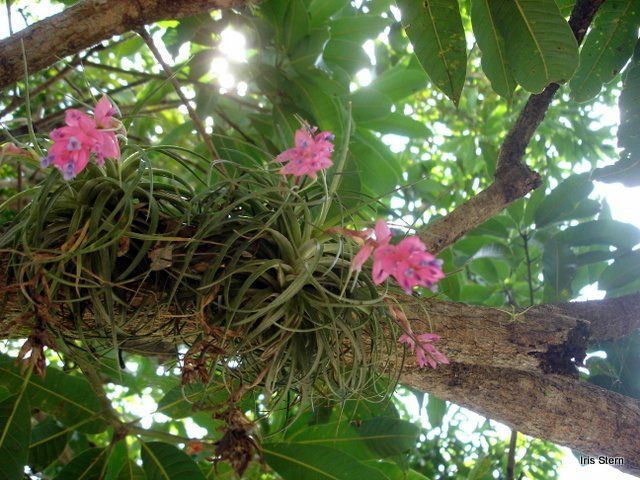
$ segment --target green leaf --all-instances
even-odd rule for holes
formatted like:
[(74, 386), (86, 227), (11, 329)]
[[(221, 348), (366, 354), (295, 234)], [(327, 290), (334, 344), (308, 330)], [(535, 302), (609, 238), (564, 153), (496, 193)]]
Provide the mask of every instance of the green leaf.
[(19, 393), (6, 399), (0, 403), (0, 477), (4, 480), (10, 480), (23, 478), (24, 467), (27, 463), (31, 431), (30, 416), (30, 408), (24, 388), (18, 388)]
[(605, 268), (598, 281), (599, 289), (610, 291), (624, 286), (638, 279), (638, 272), (640, 269), (640, 251), (633, 251), (619, 257), (610, 265)]
[(600, 6), (582, 47), (580, 55), (580, 65), (570, 83), (571, 93), (573, 99), (579, 102), (590, 100), (600, 93), (603, 84), (610, 82), (617, 75), (633, 53), (638, 36), (638, 27), (640, 23), (640, 4), (635, 0), (608, 0)]
[(492, 458), (488, 456), (484, 456), (476, 460), (473, 468), (467, 477), (467, 480), (483, 480), (487, 478), (492, 478)]
[(204, 476), (194, 461), (186, 454), (173, 445), (162, 442), (141, 442), (141, 453), (144, 470), (148, 480), (204, 480)]
[(409, 66), (399, 64), (390, 68), (373, 80), (369, 87), (384, 94), (391, 99), (394, 103), (404, 99), (426, 88), (428, 83), (428, 79), (423, 70)]
[(545, 302), (552, 302), (564, 300), (568, 300), (572, 295), (571, 284), (575, 276), (577, 268), (575, 255), (569, 246), (554, 238), (550, 238), (544, 245), (543, 260), (544, 292), (543, 297)]
[[(107, 427), (107, 422), (99, 417), (102, 411), (100, 402), (90, 385), (84, 378), (64, 373), (55, 368), (47, 367), (45, 378), (31, 377), (26, 391), (32, 407), (37, 408), (51, 414), (64, 424), (68, 426), (77, 426), (78, 430), (87, 433), (99, 433)], [(18, 370), (13, 364), (15, 359), (4, 355), (0, 355), (0, 383), (15, 392), (23, 379)]]
[(640, 128), (640, 42), (638, 42), (632, 62), (625, 76), (623, 88), (619, 100), (620, 122), (618, 133), (618, 147), (622, 149), (619, 161), (613, 165), (602, 168), (596, 170), (594, 176), (597, 180), (609, 183), (620, 182), (627, 186), (640, 186), (640, 136), (638, 132)]
[(347, 72), (353, 74), (363, 68), (370, 66), (370, 59), (360, 44), (351, 40), (339, 38), (332, 38), (325, 46), (323, 54), (323, 58), (327, 64), (333, 69), (337, 66)]
[(92, 448), (82, 452), (71, 460), (63, 469), (54, 480), (101, 480), (106, 469), (107, 449), (101, 448)]
[(378, 470), (367, 466), (352, 456), (345, 453), (340, 450), (320, 445), (304, 445), (293, 443), (270, 443), (263, 445), (262, 451), (267, 464), (272, 468), (285, 480), (355, 480), (359, 479), (374, 480), (387, 480), (386, 476)]
[(504, 40), (498, 30), (495, 19), (492, 15), (489, 5), (492, 0), (471, 0), (471, 19), (474, 33), (479, 47), (482, 52), (481, 60), (482, 68), (490, 81), (493, 89), (496, 93), (505, 98), (510, 99), (517, 85), (508, 65)]
[(301, 39), (308, 35), (310, 31), (310, 20), (309, 13), (305, 4), (304, 0), (288, 0), (288, 7), (283, 24), (284, 28), (284, 46), (287, 52), (291, 52)]
[(361, 45), (368, 39), (374, 39), (392, 22), (387, 18), (368, 15), (359, 15), (355, 16), (347, 16), (330, 21), (331, 34), (332, 38), (337, 38), (341, 37)]
[(446, 413), (447, 409), (447, 402), (435, 396), (430, 394), (427, 405), (427, 412), (430, 423), (432, 427), (437, 428), (442, 426), (443, 419)]
[(465, 36), (459, 9), (458, 2), (454, 0), (397, 0), (397, 4), (402, 12), (402, 23), (411, 42), (418, 60), (433, 83), (441, 90), (457, 105), (459, 101), (466, 75), (466, 64), (467, 60)]
[(49, 417), (38, 423), (32, 430), (30, 443), (28, 463), (34, 472), (39, 472), (43, 470), (56, 460), (64, 450), (69, 436), (69, 432), (58, 424), (53, 418)]
[(408, 137), (412, 139), (425, 139), (433, 135), (424, 123), (398, 112), (394, 112), (389, 114), (386, 118), (374, 120), (368, 120), (361, 125), (368, 129), (376, 131), (383, 134), (394, 134)]
[(336, 14), (344, 7), (349, 4), (349, 0), (312, 0), (309, 5), (308, 10), (310, 17), (311, 27), (314, 28), (326, 22), (331, 16)]
[(316, 64), (320, 59), (326, 44), (329, 38), (329, 32), (327, 27), (323, 28), (318, 28), (314, 30), (300, 41), (290, 56), (291, 63), (295, 68), (300, 69), (310, 68), (316, 65)]
[(290, 443), (302, 445), (320, 445), (335, 448), (360, 460), (387, 458), (408, 452), (414, 448), (419, 432), (419, 428), (410, 422), (386, 417), (378, 417), (355, 422), (343, 421), (311, 426), (297, 431), (287, 439)]
[(354, 133), (350, 147), (350, 152), (356, 162), (363, 187), (367, 188), (374, 196), (379, 196), (390, 193), (399, 183), (401, 174), (401, 169), (395, 156), (381, 140), (371, 133), (360, 128)]
[(569, 177), (561, 183), (550, 193), (544, 198), (536, 210), (534, 216), (536, 227), (540, 228), (552, 223), (566, 220), (574, 210), (578, 204), (588, 196), (594, 188), (593, 183), (587, 174), (581, 175), (573, 175)]
[(574, 226), (569, 227), (555, 235), (558, 240), (568, 245), (575, 246), (589, 246), (593, 245), (614, 246), (623, 249), (630, 249), (640, 242), (640, 229), (634, 225), (613, 220), (605, 219), (582, 223)]
[(0, 402), (1, 402), (10, 397), (11, 395), (10, 391), (5, 387), (4, 386), (0, 386)]
[(569, 26), (553, 0), (492, 0), (489, 4), (497, 28), (505, 42), (506, 57), (515, 80), (525, 89), (535, 93), (540, 92), (551, 82), (563, 83), (570, 79), (578, 66), (579, 60), (578, 44)]
[(392, 102), (390, 98), (370, 87), (366, 87), (357, 90), (351, 95), (353, 117), (360, 126), (367, 127), (370, 121), (384, 121), (391, 113)]
[(146, 480), (147, 476), (142, 468), (133, 462), (129, 460), (122, 468), (116, 478), (118, 480)]
[(366, 461), (366, 465), (376, 469), (384, 474), (387, 480), (427, 480), (427, 477), (411, 469), (406, 471), (399, 467), (397, 464), (390, 461)]

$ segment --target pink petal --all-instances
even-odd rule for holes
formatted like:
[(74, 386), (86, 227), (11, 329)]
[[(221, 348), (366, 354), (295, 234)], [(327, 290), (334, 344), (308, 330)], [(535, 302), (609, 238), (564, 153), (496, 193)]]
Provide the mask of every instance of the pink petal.
[(376, 222), (375, 229), (376, 239), (379, 244), (387, 244), (391, 238), (392, 234), (387, 224), (384, 220), (379, 220)]
[(352, 272), (353, 271), (359, 272), (364, 264), (373, 252), (374, 245), (368, 242), (360, 248), (357, 254), (353, 257), (350, 268)]

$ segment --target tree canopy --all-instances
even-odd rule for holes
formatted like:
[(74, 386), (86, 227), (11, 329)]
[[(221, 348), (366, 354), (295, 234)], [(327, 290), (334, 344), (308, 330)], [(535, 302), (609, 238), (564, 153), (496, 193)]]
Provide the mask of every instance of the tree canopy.
[[(578, 456), (607, 456), (622, 470), (640, 475), (640, 376), (640, 278), (640, 227), (615, 220), (606, 201), (593, 194), (595, 182), (640, 186), (640, 4), (635, 0), (187, 0), (178, 3), (154, 0), (53, 0), (5, 5), (10, 34), (0, 41), (0, 266), (0, 478), (105, 479), (416, 479), (557, 478), (564, 445)], [(478, 421), (462, 406), (513, 429), (507, 441), (490, 420)], [(589, 285), (603, 292), (602, 300), (575, 301)], [(615, 126), (602, 116), (618, 106), (620, 118)]]

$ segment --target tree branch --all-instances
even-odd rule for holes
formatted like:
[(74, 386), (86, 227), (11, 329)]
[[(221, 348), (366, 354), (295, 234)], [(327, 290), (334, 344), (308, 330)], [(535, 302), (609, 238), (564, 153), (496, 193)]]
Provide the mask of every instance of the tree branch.
[(640, 292), (620, 297), (593, 301), (563, 303), (555, 307), (566, 316), (581, 318), (589, 322), (590, 342), (614, 340), (634, 332), (640, 328)]
[(0, 89), (24, 78), (22, 46), (23, 41), (30, 73), (38, 71), (51, 65), (66, 56), (71, 55), (118, 34), (137, 29), (147, 24), (166, 19), (176, 19), (217, 9), (233, 8), (247, 4), (247, 0), (191, 0), (187, 1), (163, 0), (84, 0), (58, 14), (41, 21), (5, 39), (0, 42)]
[(421, 391), (428, 392), (502, 422), (520, 432), (554, 442), (593, 456), (606, 455), (624, 458), (624, 465), (615, 467), (633, 474), (640, 475), (640, 444), (637, 440), (637, 432), (640, 425), (640, 401), (573, 379), (556, 375), (537, 374), (504, 368), (483, 367), (455, 363), (445, 368), (423, 370), (407, 364), (400, 378), (401, 383)]
[[(528, 145), (535, 131), (543, 120), (552, 100), (560, 85), (552, 82), (539, 94), (531, 95), (516, 121), (507, 134), (501, 146), (498, 158), (495, 180), (493, 184), (443, 217), (436, 219), (418, 233), (431, 253), (437, 253), (452, 244), (466, 233), (500, 212), (512, 202), (520, 198), (541, 185), (540, 175), (531, 170), (522, 162)], [(604, 0), (578, 0), (572, 12), (569, 22), (577, 42), (581, 43), (588, 27), (598, 9)]]

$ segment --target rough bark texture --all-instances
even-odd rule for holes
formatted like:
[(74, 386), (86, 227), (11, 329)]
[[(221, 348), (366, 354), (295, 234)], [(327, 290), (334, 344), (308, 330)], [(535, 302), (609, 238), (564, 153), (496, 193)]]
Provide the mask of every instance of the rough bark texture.
[(566, 316), (560, 307), (549, 305), (541, 305), (524, 311), (490, 308), (436, 300), (419, 300), (415, 302), (405, 301), (403, 307), (416, 331), (434, 331), (443, 337), (439, 346), (453, 362), (513, 369), (541, 373), (556, 373), (577, 377), (576, 365), (583, 361), (589, 342), (589, 323), (577, 316)]
[(589, 322), (590, 338), (593, 343), (599, 340), (614, 340), (624, 336), (640, 328), (640, 292), (620, 297), (603, 300), (568, 303), (557, 305), (558, 310), (565, 315), (581, 318)]
[(176, 19), (217, 9), (231, 8), (247, 4), (245, 0), (84, 0), (58, 14), (41, 21), (5, 39), (0, 42), (0, 88), (4, 87), (24, 78), (23, 55), (22, 45), (24, 45), (29, 72), (33, 73), (49, 66), (66, 56), (76, 53), (112, 36), (137, 29), (143, 25), (166, 19)]
[(543, 438), (593, 456), (606, 455), (624, 458), (624, 465), (615, 467), (636, 475), (640, 475), (640, 442), (636, 439), (640, 421), (640, 402), (586, 383), (556, 375), (544, 375), (508, 369), (458, 364), (453, 364), (446, 368), (426, 371), (407, 365), (399, 381), (421, 391), (426, 391), (500, 421), (518, 431), (537, 437)]

